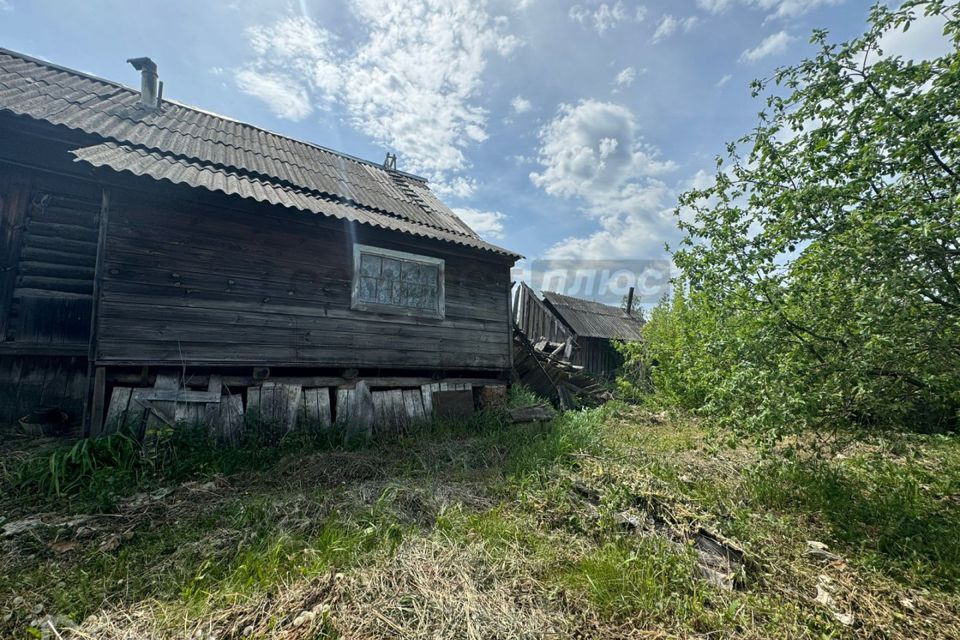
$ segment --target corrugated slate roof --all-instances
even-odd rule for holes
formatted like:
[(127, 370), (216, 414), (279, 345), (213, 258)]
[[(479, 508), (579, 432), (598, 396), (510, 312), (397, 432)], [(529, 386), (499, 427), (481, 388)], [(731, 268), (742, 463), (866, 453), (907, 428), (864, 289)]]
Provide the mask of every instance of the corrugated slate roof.
[(399, 232), (442, 240), (476, 248), (490, 250), (509, 255), (509, 252), (475, 237), (431, 228), (402, 219), (384, 215), (348, 204), (337, 198), (323, 196), (304, 190), (279, 186), (263, 180), (227, 170), (137, 147), (109, 142), (72, 151), (78, 159), (97, 167), (105, 167), (139, 176), (148, 176), (156, 180), (166, 180), (172, 183), (196, 186), (266, 203), (370, 225)]
[(544, 300), (559, 317), (579, 336), (598, 338), (630, 340), (642, 340), (641, 330), (643, 323), (638, 319), (627, 314), (624, 310), (600, 303), (585, 300), (552, 292), (543, 292)]
[(521, 256), (484, 241), (435, 196), (422, 179), (301, 141), (165, 99), (161, 111), (140, 108), (137, 90), (0, 48), (0, 109), (105, 138), (107, 143), (74, 151), (78, 159), (100, 166), (226, 193), (482, 249), (513, 257)]

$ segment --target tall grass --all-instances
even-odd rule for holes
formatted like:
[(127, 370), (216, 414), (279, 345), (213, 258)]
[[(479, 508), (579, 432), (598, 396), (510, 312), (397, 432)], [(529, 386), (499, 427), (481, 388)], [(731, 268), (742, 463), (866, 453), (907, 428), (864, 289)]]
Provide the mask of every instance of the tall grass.
[(765, 461), (750, 470), (747, 486), (758, 506), (801, 513), (815, 513), (824, 521), (832, 537), (862, 562), (904, 583), (956, 593), (960, 587), (960, 509), (948, 505), (957, 492), (957, 469), (930, 470), (918, 461), (902, 461), (867, 457), (847, 461), (843, 464), (780, 459)]

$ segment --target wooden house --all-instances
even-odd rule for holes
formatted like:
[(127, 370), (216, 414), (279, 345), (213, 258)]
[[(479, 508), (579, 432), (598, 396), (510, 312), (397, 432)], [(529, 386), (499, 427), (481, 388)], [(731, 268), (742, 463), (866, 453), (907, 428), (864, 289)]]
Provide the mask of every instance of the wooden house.
[(129, 60), (141, 74), (140, 91), (0, 48), (0, 420), (12, 421), (40, 406), (59, 407), (76, 416), (86, 415), (88, 433), (101, 433), (108, 413), (115, 417), (134, 407), (161, 421), (215, 414), (222, 397), (232, 409), (291, 414), (313, 410), (325, 421), (355, 413), (368, 422), (405, 406), (410, 416), (429, 411), (436, 392), (461, 391), (508, 380), (511, 363), (510, 270), (519, 255), (484, 241), (433, 194), (424, 179), (396, 170), (394, 161), (376, 164), (165, 99), (155, 64), (147, 58)]
[(520, 283), (514, 293), (514, 320), (518, 329), (532, 342), (543, 340), (553, 343), (565, 343), (565, 348), (561, 353), (564, 359), (599, 377), (612, 377), (622, 363), (622, 358), (613, 344), (618, 341), (641, 341), (643, 320), (622, 309), (600, 303), (551, 292), (543, 292), (542, 300), (537, 297), (535, 292), (524, 283)]

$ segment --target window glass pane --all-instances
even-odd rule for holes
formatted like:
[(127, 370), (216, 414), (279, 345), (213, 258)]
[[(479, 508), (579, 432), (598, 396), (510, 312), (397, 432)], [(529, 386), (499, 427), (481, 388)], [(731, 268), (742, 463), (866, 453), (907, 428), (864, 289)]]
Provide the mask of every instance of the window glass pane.
[(437, 287), (433, 286), (424, 286), (423, 291), (424, 307), (435, 309), (437, 308)]
[(361, 277), (358, 296), (361, 301), (370, 302), (375, 302), (377, 299), (377, 278)]
[(408, 306), (415, 308), (425, 308), (425, 302), (423, 294), (423, 287), (418, 285), (410, 285), (409, 287), (410, 293)]
[(440, 307), (439, 300), (441, 265), (422, 262), (416, 257), (408, 259), (403, 256), (384, 255), (375, 250), (366, 248), (361, 251), (358, 268), (355, 277), (359, 279), (354, 301), (426, 312), (438, 312)]
[(402, 265), (402, 279), (406, 282), (418, 282), (420, 277), (420, 272), (421, 266), (417, 263), (408, 261), (404, 261)]
[(380, 280), (378, 284), (377, 296), (375, 301), (380, 304), (386, 304), (388, 305), (393, 304), (393, 282), (386, 280)]
[(400, 278), (401, 264), (400, 260), (393, 258), (382, 257), (381, 277), (386, 280), (395, 280)]
[(435, 265), (422, 265), (419, 274), (419, 282), (422, 284), (436, 286), (438, 283), (438, 278), (439, 268)]
[(365, 253), (361, 254), (360, 271), (361, 275), (376, 278), (380, 276), (381, 264), (381, 257)]

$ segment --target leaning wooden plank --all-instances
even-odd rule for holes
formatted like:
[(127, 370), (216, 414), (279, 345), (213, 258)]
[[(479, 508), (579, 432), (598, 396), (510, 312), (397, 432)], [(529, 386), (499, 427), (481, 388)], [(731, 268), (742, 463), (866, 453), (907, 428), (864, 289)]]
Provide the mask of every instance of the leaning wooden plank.
[(184, 389), (137, 389), (137, 399), (152, 401), (177, 402), (191, 402), (196, 403), (219, 402), (220, 392), (182, 390)]
[(298, 409), (298, 420), (300, 424), (300, 428), (307, 431), (311, 431), (317, 419), (317, 406), (318, 402), (317, 397), (317, 389), (303, 389), (301, 405)]
[(331, 394), (329, 388), (324, 387), (316, 389), (317, 395), (317, 409), (318, 419), (317, 424), (322, 428), (327, 429), (331, 426), (332, 420)]
[(383, 433), (389, 430), (389, 423), (386, 411), (385, 396), (386, 392), (380, 391), (371, 392), (371, 397), (374, 409), (374, 424), (373, 428), (374, 432), (378, 434)]
[(432, 393), (430, 389), (430, 385), (423, 385), (421, 388), (421, 399), (425, 416), (428, 420), (433, 416), (432, 397)]
[(154, 389), (175, 389), (173, 390), (180, 389), (179, 376), (172, 374), (158, 373), (155, 380)]
[(112, 392), (105, 421), (104, 429), (104, 433), (113, 433), (122, 430), (125, 424), (129, 404), (132, 391), (129, 387), (115, 387)]
[[(168, 401), (151, 401), (138, 399), (137, 389), (131, 398), (147, 409), (147, 416), (144, 435), (144, 440), (152, 442), (158, 431), (174, 426), (176, 422), (176, 403)], [(154, 385), (154, 390), (167, 390), (178, 391), (180, 387), (179, 376), (166, 373), (158, 373)]]
[(247, 403), (245, 411), (245, 421), (247, 425), (254, 428), (258, 428), (261, 423), (261, 414), (260, 410), (261, 402), (261, 387), (257, 386), (252, 386), (247, 388)]
[(228, 395), (223, 397), (219, 405), (211, 405), (209, 411), (216, 406), (218, 414), (216, 422), (218, 428), (215, 436), (218, 441), (227, 444), (239, 444), (244, 415), (242, 398), (238, 395)]
[(424, 410), (421, 395), (417, 390), (403, 390), (402, 394), (405, 411), (405, 416), (407, 420), (407, 424), (411, 426), (415, 426), (422, 423), (424, 419)]
[(278, 385), (277, 391), (280, 395), (276, 402), (276, 406), (282, 406), (282, 410), (281, 423), (285, 429), (284, 433), (290, 433), (296, 428), (298, 421), (298, 410), (302, 401), (302, 385)]
[(371, 392), (364, 381), (360, 381), (352, 388), (338, 388), (337, 393), (337, 408), (336, 423), (345, 433), (349, 437), (359, 437), (368, 438), (371, 434), (373, 423), (373, 404)]
[(405, 431), (409, 425), (404, 404), (403, 391), (399, 389), (387, 391), (386, 401), (388, 420), (392, 433), (400, 433)]
[(276, 384), (272, 382), (264, 382), (260, 388), (260, 425), (264, 427), (275, 427), (278, 423), (276, 412)]
[(222, 381), (222, 377), (218, 374), (211, 374), (209, 378), (208, 385), (208, 393), (218, 398), (221, 395), (223, 386)]
[(205, 409), (205, 403), (187, 402), (175, 402), (175, 422), (179, 424), (184, 424), (192, 426), (202, 423)]

